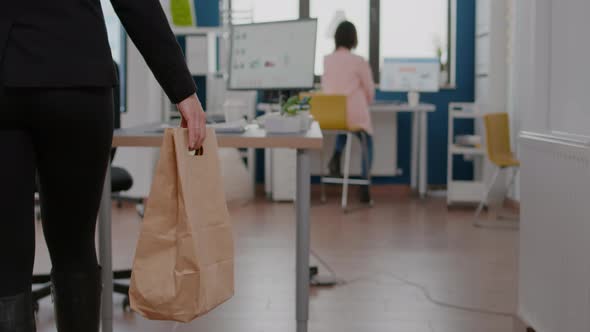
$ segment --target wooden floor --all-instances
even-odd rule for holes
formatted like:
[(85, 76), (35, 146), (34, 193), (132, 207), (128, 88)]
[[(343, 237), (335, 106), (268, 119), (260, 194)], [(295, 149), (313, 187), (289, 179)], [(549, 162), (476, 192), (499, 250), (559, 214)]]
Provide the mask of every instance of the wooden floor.
[[(375, 190), (375, 207), (371, 209), (357, 209), (344, 215), (338, 205), (338, 195), (331, 195), (328, 203), (322, 205), (314, 193), (312, 212), (312, 249), (344, 282), (341, 286), (312, 290), (310, 309), (310, 332), (511, 332), (523, 329), (513, 317), (516, 309), (518, 232), (513, 231), (476, 229), (470, 225), (473, 209), (447, 209), (444, 198), (416, 199), (401, 187), (380, 187)], [(115, 332), (133, 331), (280, 332), (295, 332), (294, 315), (294, 210), (291, 204), (270, 203), (262, 198), (253, 203), (232, 206), (230, 210), (235, 224), (236, 238), (236, 296), (225, 305), (193, 323), (184, 325), (167, 322), (152, 322), (121, 310), (122, 297), (115, 297)], [(114, 237), (115, 267), (122, 268), (130, 266), (140, 221), (133, 207), (128, 206), (121, 209), (114, 209)], [(50, 300), (43, 300), (39, 314), (38, 332), (55, 331)], [(49, 271), (49, 263), (41, 232), (38, 231), (36, 272)], [(320, 264), (321, 274), (329, 274), (328, 269)]]

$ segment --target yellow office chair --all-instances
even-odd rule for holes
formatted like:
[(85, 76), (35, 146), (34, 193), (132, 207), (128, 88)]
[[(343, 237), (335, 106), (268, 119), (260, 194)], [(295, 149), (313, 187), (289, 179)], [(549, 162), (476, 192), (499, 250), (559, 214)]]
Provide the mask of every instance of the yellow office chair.
[[(342, 184), (342, 192), (341, 205), (346, 213), (348, 206), (348, 189), (349, 185), (371, 186), (370, 174), (368, 179), (350, 179), (350, 165), (353, 134), (363, 129), (359, 128), (349, 128), (347, 118), (347, 97), (343, 95), (313, 94), (302, 94), (302, 96), (311, 96), (310, 106), (311, 106), (310, 112), (314, 118), (319, 124), (324, 134), (346, 134), (347, 140), (345, 151), (345, 158), (342, 178), (324, 177), (324, 168), (323, 153), (321, 153), (321, 170), (322, 202), (326, 201), (324, 184)], [(363, 154), (367, 151), (366, 147), (367, 143), (361, 134), (361, 143), (363, 147)], [(371, 201), (368, 205), (373, 205)], [(367, 161), (367, 158), (362, 159)]]
[(507, 113), (495, 113), (483, 115), (486, 133), (487, 156), (492, 164), (495, 166), (495, 171), (489, 184), (476, 211), (474, 225), (478, 227), (518, 227), (517, 220), (513, 223), (485, 223), (478, 219), (484, 206), (489, 198), (490, 194), (501, 171), (509, 169), (514, 169), (510, 176), (510, 180), (504, 189), (502, 198), (505, 198), (508, 191), (512, 185), (519, 170), (520, 162), (514, 155), (510, 146), (509, 118)]

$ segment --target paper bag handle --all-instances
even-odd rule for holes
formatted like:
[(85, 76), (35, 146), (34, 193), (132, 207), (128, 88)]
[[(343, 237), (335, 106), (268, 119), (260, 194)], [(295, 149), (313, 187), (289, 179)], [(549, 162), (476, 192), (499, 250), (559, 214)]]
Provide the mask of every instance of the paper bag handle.
[(193, 150), (189, 150), (189, 155), (194, 156), (202, 156), (204, 154), (204, 150), (203, 147), (198, 148), (200, 149)]

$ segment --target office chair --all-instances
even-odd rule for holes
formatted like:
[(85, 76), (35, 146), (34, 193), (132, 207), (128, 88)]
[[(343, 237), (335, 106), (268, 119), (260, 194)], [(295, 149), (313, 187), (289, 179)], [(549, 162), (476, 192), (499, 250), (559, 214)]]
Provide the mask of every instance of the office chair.
[[(120, 167), (112, 166), (111, 169), (111, 190), (113, 200), (117, 201), (119, 208), (122, 204), (122, 200), (132, 201), (138, 204), (144, 204), (142, 199), (125, 198), (119, 194), (122, 192), (127, 191), (133, 186), (133, 179), (128, 171)], [(116, 86), (114, 94), (115, 115), (114, 116), (114, 128), (118, 130), (121, 126), (120, 97), (120, 90)], [(125, 299), (123, 305), (123, 309), (126, 310), (129, 306), (129, 300), (128, 296), (129, 286), (125, 284), (114, 282), (113, 287), (113, 292), (120, 294), (125, 295)], [(113, 280), (130, 279), (131, 275), (131, 269), (127, 269), (128, 270), (113, 271)], [(115, 156), (116, 152), (116, 148), (113, 148), (111, 154), (111, 164)], [(117, 72), (118, 74), (118, 68), (116, 65)]]
[(506, 218), (500, 215), (498, 217), (504, 219), (513, 219), (512, 222), (483, 222), (479, 218), (484, 206), (488, 200), (494, 186), (501, 172), (510, 169), (514, 170), (510, 175), (508, 185), (503, 188), (502, 197), (504, 199), (513, 183), (519, 170), (520, 162), (514, 155), (510, 146), (509, 117), (507, 113), (493, 113), (484, 115), (484, 121), (486, 134), (487, 156), (490, 161), (494, 166), (495, 170), (490, 182), (487, 187), (480, 203), (476, 211), (474, 221), (474, 226), (478, 227), (497, 228), (518, 228), (518, 218)]
[[(127, 200), (132, 201), (138, 204), (142, 204), (144, 202), (140, 199), (126, 198), (120, 195), (120, 193), (130, 190), (133, 185), (133, 179), (128, 171), (120, 167), (113, 166), (111, 169), (111, 186), (112, 198), (118, 202), (118, 206), (121, 207), (122, 200)], [(121, 112), (120, 91), (119, 86), (114, 88), (113, 98), (114, 96), (114, 109), (115, 109), (113, 121), (114, 129), (118, 129), (121, 128)], [(114, 159), (116, 152), (116, 148), (111, 149), (111, 164)], [(119, 69), (116, 63), (114, 64), (119, 78)]]
[[(133, 179), (130, 173), (122, 167), (111, 167), (111, 190), (113, 194), (112, 197), (115, 201), (121, 199), (120, 193), (131, 189), (133, 183)], [(39, 301), (51, 294), (51, 290), (50, 275), (33, 275), (33, 285), (42, 285), (33, 291), (33, 308), (36, 313), (39, 309)], [(114, 88), (114, 129), (120, 128), (121, 124), (120, 99), (120, 91), (118, 86)], [(131, 270), (126, 270), (124, 271), (114, 271), (114, 279), (130, 278)], [(121, 285), (115, 285), (115, 293), (121, 293)], [(116, 151), (115, 147), (111, 151), (111, 163), (114, 158)], [(117, 74), (119, 73), (118, 65), (115, 63)], [(138, 203), (142, 203), (142, 200), (137, 199)], [(39, 214), (36, 219), (40, 219)]]
[[(330, 177), (324, 176), (324, 166), (323, 153), (320, 153), (321, 165), (321, 196), (322, 202), (326, 202), (325, 184), (342, 184), (341, 206), (344, 211), (348, 212), (348, 191), (349, 185), (371, 186), (370, 167), (366, 165), (369, 170), (369, 177), (366, 179), (354, 179), (350, 178), (350, 166), (353, 135), (363, 129), (357, 128), (352, 128), (348, 126), (347, 113), (347, 97), (343, 95), (313, 94), (303, 94), (306, 96), (311, 96), (310, 106), (311, 106), (310, 112), (319, 124), (323, 133), (328, 134), (345, 134), (347, 138), (345, 149), (345, 158), (342, 178)], [(360, 135), (363, 154), (367, 152), (367, 143), (364, 139), (364, 135)], [(373, 202), (371, 201), (368, 206), (372, 206)], [(363, 158), (364, 161), (368, 161), (368, 158)]]

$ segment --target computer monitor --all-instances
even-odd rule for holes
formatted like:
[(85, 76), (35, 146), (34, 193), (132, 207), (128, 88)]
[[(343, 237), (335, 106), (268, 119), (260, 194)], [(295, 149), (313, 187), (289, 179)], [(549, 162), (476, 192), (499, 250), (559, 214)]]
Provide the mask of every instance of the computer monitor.
[(278, 90), (311, 89), (314, 85), (315, 50), (316, 44), (317, 20), (313, 19), (239, 25), (232, 26), (230, 64), (228, 88), (232, 90)]
[(438, 92), (440, 85), (440, 64), (438, 58), (385, 58), (382, 66), (380, 88), (381, 91), (399, 92)]

